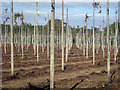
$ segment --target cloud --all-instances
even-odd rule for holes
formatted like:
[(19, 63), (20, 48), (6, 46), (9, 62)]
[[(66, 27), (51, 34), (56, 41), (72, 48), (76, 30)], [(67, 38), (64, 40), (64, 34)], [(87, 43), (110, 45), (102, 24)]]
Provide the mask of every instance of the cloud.
[[(24, 13), (32, 14), (36, 14), (36, 11), (24, 11)], [(47, 15), (48, 13), (49, 12), (44, 12), (38, 11), (38, 14), (42, 14)]]
[[(66, 21), (66, 10), (68, 7), (69, 17), (69, 23), (71, 26), (78, 25), (82, 26), (83, 24), (83, 23), (85, 16), (86, 13), (91, 16), (90, 20), (88, 20), (88, 25), (91, 26), (92, 26), (92, 17), (93, 13), (92, 4), (91, 2), (65, 2), (64, 5), (64, 21)], [(25, 17), (24, 21), (30, 23), (34, 24), (34, 18), (36, 14), (36, 6), (35, 2), (14, 2), (14, 13), (17, 12), (21, 13), (22, 9), (23, 10)], [(39, 7), (38, 8), (40, 16), (38, 17), (39, 19), (39, 24), (45, 24), (44, 18), (47, 18), (47, 15), (48, 13), (51, 14), (51, 3), (49, 2), (39, 2), (38, 5)], [(102, 24), (103, 16), (103, 14), (106, 19), (106, 4), (107, 3), (101, 3), (102, 7), (102, 14), (98, 14), (99, 9), (95, 9), (95, 25), (99, 25)], [(55, 18), (61, 19), (62, 17), (62, 4), (61, 2), (57, 2), (55, 6), (56, 6), (55, 11)], [(118, 4), (117, 2), (114, 2), (110, 3), (110, 23), (113, 23), (114, 22), (114, 18), (115, 6), (116, 8)], [(8, 8), (9, 12), (7, 15), (10, 16), (10, 2), (3, 2), (3, 7), (2, 9)], [(5, 15), (3, 11), (3, 20), (5, 17)], [(106, 24), (106, 20), (105, 21), (105, 26)], [(27, 0), (23, 0), (25, 1)], [(51, 16), (50, 17), (51, 19)]]

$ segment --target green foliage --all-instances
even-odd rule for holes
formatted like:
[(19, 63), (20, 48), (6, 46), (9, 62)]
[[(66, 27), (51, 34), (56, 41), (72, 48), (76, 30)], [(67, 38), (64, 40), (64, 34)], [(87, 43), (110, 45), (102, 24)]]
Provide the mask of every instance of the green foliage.
[(101, 85), (102, 88), (105, 88), (105, 84), (103, 82)]
[[(54, 24), (55, 22), (55, 30), (59, 30), (60, 29), (61, 31), (62, 27), (62, 21), (59, 19), (55, 19)], [(51, 29), (51, 20), (49, 20), (49, 29)]]
[(74, 37), (73, 39), (73, 44), (75, 44), (76, 43), (76, 39)]
[[(111, 29), (114, 34), (115, 32), (115, 21), (113, 24), (109, 25), (110, 31), (111, 33)], [(107, 27), (104, 27), (104, 33), (106, 36), (107, 32)], [(120, 22), (119, 21), (118, 28), (120, 34), (120, 28), (119, 25), (120, 27)]]
[[(62, 21), (59, 19), (55, 19), (55, 32), (58, 32), (60, 29), (60, 34), (62, 30)], [(26, 23), (24, 24), (23, 33), (27, 32), (26, 33), (28, 32), (26, 31), (25, 30), (25, 25), (27, 30), (28, 28), (31, 35), (32, 34), (34, 33), (34, 25), (33, 25), (30, 23)], [(73, 40), (74, 43), (76, 40), (76, 34), (81, 30), (79, 28), (71, 28), (71, 29)], [(41, 33), (43, 26), (44, 28), (44, 33), (46, 34), (47, 33), (48, 23), (45, 24), (47, 25), (42, 26), (44, 25), (38, 25), (39, 33)], [(18, 33), (20, 30), (21, 25), (14, 25), (13, 27), (13, 31), (14, 33)], [(110, 25), (110, 33), (111, 31), (112, 29), (114, 34), (115, 32), (115, 21), (114, 23)], [(2, 28), (2, 33), (4, 36), (5, 26), (4, 24), (3, 24), (1, 24)], [(7, 26), (7, 32), (10, 33), (10, 25), (9, 24), (5, 25)], [(92, 37), (93, 30), (92, 29), (88, 29), (88, 34), (91, 34)], [(49, 31), (51, 31), (51, 20), (49, 20)], [(107, 27), (105, 27), (104, 30), (104, 35), (108, 34), (107, 33)], [(66, 33), (66, 26), (64, 23), (64, 33)], [(98, 28), (95, 27), (95, 32), (97, 33), (98, 32)], [(86, 30), (86, 29), (84, 29), (84, 33), (87, 31)], [(81, 29), (83, 31), (83, 27), (81, 27)], [(119, 34), (120, 32), (120, 27), (119, 28)], [(86, 37), (85, 35), (85, 39), (86, 41)], [(120, 23), (118, 24), (120, 25)], [(82, 33), (83, 33), (83, 32), (80, 32)]]
[(111, 81), (113, 82), (114, 80), (112, 77)]

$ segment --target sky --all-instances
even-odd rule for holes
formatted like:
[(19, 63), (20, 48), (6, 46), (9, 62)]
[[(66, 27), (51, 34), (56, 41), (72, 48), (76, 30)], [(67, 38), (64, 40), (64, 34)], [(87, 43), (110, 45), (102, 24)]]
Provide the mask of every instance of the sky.
[[(86, 12), (89, 16), (91, 16), (88, 21), (88, 27), (90, 28), (93, 24), (93, 16), (92, 18), (93, 13), (92, 0), (78, 0), (78, 2), (71, 0), (68, 3), (68, 0), (63, 0), (65, 1), (64, 6), (64, 20), (66, 23), (66, 12), (68, 7), (69, 21), (69, 25), (77, 27), (78, 24), (81, 27), (86, 24), (84, 22)], [(36, 0), (13, 0), (13, 9), (14, 13), (18, 13), (17, 12), (21, 13), (23, 11), (25, 19), (23, 20), (28, 23), (34, 24), (34, 19), (36, 15), (35, 13), (36, 9), (36, 3), (34, 1)], [(51, 0), (46, 0), (46, 2), (43, 2), (43, 0), (39, 0), (38, 7), (38, 14), (39, 12), (38, 20), (38, 24), (41, 25), (45, 25), (47, 22), (45, 20), (46, 17), (47, 19), (48, 13), (50, 18), (51, 18)], [(103, 25), (103, 17), (104, 15), (105, 27), (106, 25), (106, 2), (100, 2), (101, 8), (102, 13), (100, 14), (98, 14), (98, 13), (100, 9), (95, 9), (95, 26), (98, 27), (101, 25)], [(11, 7), (10, 1), (12, 0), (4, 0), (4, 2), (2, 2), (2, 21), (6, 20), (5, 19), (5, 17), (10, 17), (10, 5)], [(109, 0), (110, 2), (110, 17), (109, 15), (110, 20), (110, 24), (112, 24), (115, 20), (115, 9), (116, 7), (118, 11), (118, 1), (120, 0)], [(58, 2), (55, 3), (55, 18), (60, 19), (62, 18), (62, 2), (59, 0), (54, 0)], [(4, 11), (5, 8), (8, 8), (8, 12), (6, 14)], [(10, 20), (9, 20), (5, 23), (9, 24), (10, 22)], [(94, 0), (97, 1), (106, 1), (104, 0)], [(17, 20), (19, 24), (20, 24), (20, 20)]]
[[(42, 2), (50, 2), (52, 0), (13, 0), (15, 2), (37, 2), (35, 1)], [(92, 2), (94, 0), (64, 0), (64, 2)], [(108, 0), (95, 0), (96, 2), (100, 1), (98, 2), (106, 2)], [(119, 2), (119, 0), (109, 0), (109, 2)], [(10, 2), (11, 0), (4, 0), (4, 2)], [(63, 0), (54, 0), (57, 2), (61, 2)]]

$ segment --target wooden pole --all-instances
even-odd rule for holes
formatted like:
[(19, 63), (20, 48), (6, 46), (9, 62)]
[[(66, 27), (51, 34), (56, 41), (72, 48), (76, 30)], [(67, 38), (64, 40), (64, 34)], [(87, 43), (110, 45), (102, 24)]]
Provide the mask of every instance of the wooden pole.
[(14, 73), (14, 60), (13, 53), (14, 55), (13, 51), (14, 53), (13, 48), (13, 0), (11, 0), (11, 74), (13, 77)]
[(88, 31), (87, 26), (88, 28), (88, 22), (86, 20), (86, 40), (87, 44), (86, 49), (86, 58), (88, 58)]
[(117, 14), (117, 10), (115, 8), (115, 33), (114, 46), (115, 47), (114, 50), (114, 61), (116, 64), (116, 58), (118, 50), (117, 42), (118, 32), (118, 27)]
[(6, 22), (5, 25), (5, 37), (4, 35), (5, 40), (4, 45), (5, 43), (4, 47), (5, 55), (6, 53), (6, 37), (7, 39), (6, 34)]
[(51, 47), (50, 52), (50, 88), (53, 89), (54, 87), (54, 25), (55, 11), (55, 0), (51, 0), (51, 36), (50, 47), (51, 45), (50, 49)]
[(83, 25), (83, 54), (85, 57), (85, 38), (84, 27), (84, 23)]
[(64, 34), (64, 1), (62, 0), (62, 70), (64, 70), (64, 38), (63, 40)]
[(35, 36), (36, 38), (36, 34), (35, 21), (35, 16), (34, 19), (34, 55), (36, 55), (36, 41)]
[(103, 55), (103, 59), (105, 57), (104, 52), (104, 15), (103, 18), (103, 23), (102, 36), (102, 47)]
[(107, 0), (107, 47), (108, 51), (107, 49), (108, 53), (107, 51), (108, 55), (107, 64), (108, 78), (108, 82), (111, 82), (110, 75), (110, 44), (109, 40), (110, 42), (109, 37), (109, 0)]
[(68, 59), (68, 37), (69, 39), (68, 34), (69, 34), (68, 31), (68, 7), (67, 10), (67, 22), (66, 35), (66, 63)]
[(94, 0), (93, 1), (93, 65), (95, 65), (95, 45), (94, 32), (94, 9), (95, 11), (94, 7), (95, 8), (94, 4)]
[(37, 35), (37, 62), (39, 62), (39, 42), (38, 38), (39, 34), (38, 29), (38, 2), (36, 2), (36, 23)]
[(48, 28), (47, 35), (47, 58), (49, 58), (49, 13), (48, 15), (48, 26), (47, 30)]

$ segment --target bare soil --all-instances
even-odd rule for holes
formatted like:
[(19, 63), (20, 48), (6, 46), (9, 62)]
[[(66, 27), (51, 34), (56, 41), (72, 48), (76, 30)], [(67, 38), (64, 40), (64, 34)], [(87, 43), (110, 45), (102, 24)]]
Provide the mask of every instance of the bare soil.
[[(95, 55), (95, 64), (93, 67), (92, 54), (92, 50), (93, 49), (89, 48), (89, 55), (88, 59), (84, 56), (83, 55), (82, 51), (79, 49), (74, 45), (73, 46), (69, 52), (68, 57), (68, 62), (65, 62), (65, 69), (64, 71), (60, 70), (62, 69), (61, 65), (62, 63), (61, 58), (62, 54), (61, 53), (61, 49), (55, 48), (55, 83), (54, 87), (57, 88), (67, 88), (71, 89), (78, 88), (118, 88), (118, 63), (114, 63), (114, 57), (113, 53), (114, 51), (115, 50), (111, 49), (111, 56), (110, 60), (111, 64), (110, 70), (111, 68), (111, 74), (110, 72), (112, 82), (110, 83), (108, 83), (107, 72), (107, 51), (105, 48), (105, 58), (103, 58), (101, 49), (99, 49), (99, 53)], [(4, 45), (2, 45), (2, 71), (2, 87), (5, 88), (22, 88), (33, 89), (37, 89), (41, 88), (48, 89), (50, 88), (50, 60), (47, 56), (46, 51), (46, 47), (44, 52), (43, 53), (40, 46), (39, 53), (40, 58), (38, 64), (37, 62), (37, 58), (34, 54), (33, 46), (31, 44), (27, 52), (25, 44), (24, 46), (24, 59), (22, 59), (21, 50), (18, 52), (18, 48), (14, 46), (14, 76), (11, 76), (11, 53), (10, 46), (11, 45), (7, 44), (7, 52), (5, 55), (4, 50)], [(102, 83), (104, 83), (105, 87), (101, 87)], [(117, 56), (117, 62), (118, 60), (119, 56), (118, 58)], [(117, 53), (120, 54), (120, 52)]]

